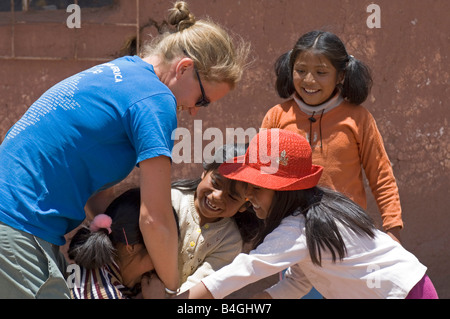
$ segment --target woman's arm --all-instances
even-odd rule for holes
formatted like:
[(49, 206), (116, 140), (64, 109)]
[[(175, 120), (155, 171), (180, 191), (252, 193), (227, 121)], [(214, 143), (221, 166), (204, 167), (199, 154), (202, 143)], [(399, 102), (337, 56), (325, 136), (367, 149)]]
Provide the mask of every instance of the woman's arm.
[(177, 229), (174, 216), (172, 211), (170, 186), (171, 180), (171, 167), (170, 158), (163, 156), (143, 160), (140, 164), (141, 208), (140, 217), (140, 227), (147, 250), (154, 264), (157, 274), (168, 289), (176, 291), (179, 287), (178, 262), (178, 240)]
[(92, 220), (96, 215), (104, 213), (109, 204), (114, 200), (115, 196), (114, 188), (110, 187), (91, 196), (86, 203), (84, 208), (85, 210), (86, 216), (88, 220)]

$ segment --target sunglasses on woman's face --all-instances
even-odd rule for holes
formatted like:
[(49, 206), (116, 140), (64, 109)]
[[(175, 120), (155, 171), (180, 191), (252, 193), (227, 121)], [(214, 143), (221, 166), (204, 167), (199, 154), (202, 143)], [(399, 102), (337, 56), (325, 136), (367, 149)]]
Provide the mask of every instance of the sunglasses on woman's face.
[(202, 95), (201, 99), (196, 102), (195, 106), (200, 107), (207, 107), (210, 103), (210, 101), (206, 98), (204, 88), (197, 69), (194, 64), (194, 69), (199, 83)]
[[(194, 63), (194, 70), (196, 74), (200, 87), (202, 95), (201, 99), (196, 102), (195, 106), (200, 107), (207, 107), (210, 103), (210, 101), (206, 98), (204, 88), (201, 81), (200, 76), (196, 67)], [(190, 57), (186, 50), (183, 49), (183, 53), (188, 57)]]

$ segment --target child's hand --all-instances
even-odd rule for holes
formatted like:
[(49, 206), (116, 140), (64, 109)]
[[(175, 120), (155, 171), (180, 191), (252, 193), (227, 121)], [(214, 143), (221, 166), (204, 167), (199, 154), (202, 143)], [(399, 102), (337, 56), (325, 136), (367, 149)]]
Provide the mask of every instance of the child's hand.
[(147, 275), (142, 277), (141, 281), (142, 293), (142, 297), (145, 299), (164, 299), (165, 297), (165, 287), (161, 280), (159, 278), (155, 273), (153, 273), (148, 276)]

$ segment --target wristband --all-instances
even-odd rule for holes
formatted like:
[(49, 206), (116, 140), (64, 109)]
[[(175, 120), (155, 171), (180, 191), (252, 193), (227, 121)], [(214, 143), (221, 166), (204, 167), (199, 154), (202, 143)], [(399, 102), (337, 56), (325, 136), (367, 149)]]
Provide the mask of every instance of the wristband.
[(169, 288), (165, 288), (165, 290), (166, 294), (170, 295), (174, 295), (178, 294), (180, 289), (177, 289), (176, 291), (168, 289)]

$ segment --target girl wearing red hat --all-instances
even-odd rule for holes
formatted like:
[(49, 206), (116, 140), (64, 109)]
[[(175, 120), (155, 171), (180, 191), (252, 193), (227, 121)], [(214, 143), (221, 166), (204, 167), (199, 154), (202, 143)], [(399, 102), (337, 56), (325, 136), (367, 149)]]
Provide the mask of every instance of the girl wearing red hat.
[[(384, 232), (377, 230), (369, 217), (359, 205), (337, 192), (316, 186), (324, 168), (312, 164), (310, 145), (307, 140), (296, 133), (284, 130), (262, 130), (251, 142), (245, 156), (235, 158), (233, 163), (223, 163), (219, 170), (227, 178), (248, 183), (246, 193), (258, 217), (264, 219), (266, 225), (259, 235), (258, 246), (248, 254), (239, 254), (231, 264), (211, 275), (179, 297), (188, 298), (223, 298), (242, 287), (288, 268), (285, 278), (254, 297), (261, 298), (299, 298), (308, 293), (313, 285), (326, 298), (437, 298), (437, 294), (426, 272), (427, 268), (419, 262), (417, 258)], [(149, 293), (159, 282), (143, 282), (144, 296), (155, 297), (154, 292)]]

